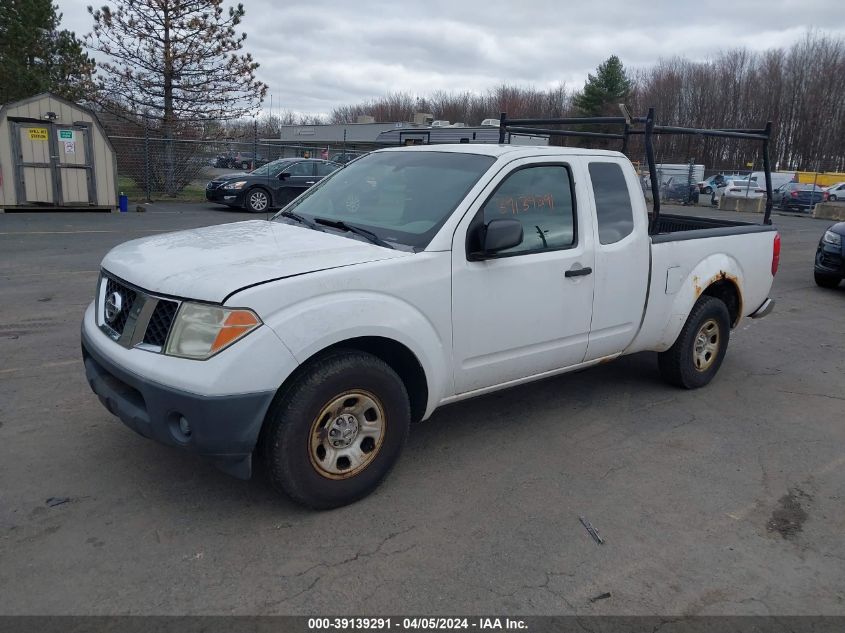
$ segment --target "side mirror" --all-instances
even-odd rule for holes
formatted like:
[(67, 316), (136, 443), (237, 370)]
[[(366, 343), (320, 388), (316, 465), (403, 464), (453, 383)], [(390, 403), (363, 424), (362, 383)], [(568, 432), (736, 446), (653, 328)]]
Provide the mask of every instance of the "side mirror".
[(489, 222), (486, 226), (482, 228), (483, 234), (482, 244), (483, 254), (493, 254), (503, 250), (517, 246), (523, 242), (523, 227), (520, 221), (512, 219), (496, 219)]
[(287, 172), (281, 172), (278, 177), (282, 181), (290, 179), (291, 175)]

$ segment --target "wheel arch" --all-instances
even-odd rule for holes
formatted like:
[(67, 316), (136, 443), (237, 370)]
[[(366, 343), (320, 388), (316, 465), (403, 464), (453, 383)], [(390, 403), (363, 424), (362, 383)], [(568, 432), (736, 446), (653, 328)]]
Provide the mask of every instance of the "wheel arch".
[(371, 354), (383, 361), (395, 371), (404, 384), (409, 396), (412, 423), (422, 420), (426, 412), (429, 395), (429, 386), (425, 371), (415, 353), (401, 342), (382, 336), (359, 336), (338, 341), (315, 352), (301, 362), (297, 368), (287, 377), (277, 391), (277, 398), (284, 397), (286, 391), (302, 372), (324, 357), (340, 350), (354, 350)]
[(741, 294), (734, 275), (721, 271), (701, 293), (701, 295), (711, 296), (721, 300), (727, 306), (730, 317), (731, 327), (735, 328), (741, 318), (743, 306)]

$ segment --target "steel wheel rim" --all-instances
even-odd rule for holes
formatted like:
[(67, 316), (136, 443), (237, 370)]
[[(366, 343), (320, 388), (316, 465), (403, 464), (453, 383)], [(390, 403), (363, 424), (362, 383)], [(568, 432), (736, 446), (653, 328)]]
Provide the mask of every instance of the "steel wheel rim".
[(369, 466), (378, 454), (383, 443), (387, 423), (383, 405), (374, 394), (361, 390), (348, 390), (331, 399), (322, 409), (311, 424), (309, 436), (309, 457), (312, 465), (321, 476), (331, 479), (345, 479), (355, 476)]
[(704, 372), (708, 370), (713, 364), (718, 354), (719, 348), (721, 341), (721, 333), (719, 325), (715, 319), (709, 319), (703, 323), (694, 340), (693, 353), (693, 362), (697, 371)]
[(253, 209), (257, 211), (263, 211), (267, 206), (268, 202), (266, 194), (260, 191), (256, 191), (251, 193), (250, 198), (250, 204)]

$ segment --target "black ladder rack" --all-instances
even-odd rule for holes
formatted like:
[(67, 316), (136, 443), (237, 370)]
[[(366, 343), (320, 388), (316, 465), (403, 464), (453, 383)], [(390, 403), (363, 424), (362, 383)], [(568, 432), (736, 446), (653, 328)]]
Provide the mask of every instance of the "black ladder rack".
[[(633, 135), (643, 135), (653, 201), (653, 208), (650, 226), (650, 234), (656, 232), (660, 214), (660, 197), (655, 164), (653, 139), (655, 135), (691, 135), (709, 137), (744, 139), (762, 142), (763, 148), (763, 166), (766, 184), (766, 202), (763, 224), (770, 225), (773, 202), (769, 147), (772, 125), (770, 120), (763, 129), (705, 129), (656, 125), (655, 110), (652, 106), (644, 117), (574, 117), (539, 119), (508, 119), (506, 113), (500, 113), (499, 144), (509, 141), (509, 134), (519, 134), (612, 139), (621, 141), (621, 152), (627, 151), (629, 137)], [(552, 125), (560, 126), (573, 125), (606, 125), (619, 126), (619, 132), (596, 132), (538, 127)]]

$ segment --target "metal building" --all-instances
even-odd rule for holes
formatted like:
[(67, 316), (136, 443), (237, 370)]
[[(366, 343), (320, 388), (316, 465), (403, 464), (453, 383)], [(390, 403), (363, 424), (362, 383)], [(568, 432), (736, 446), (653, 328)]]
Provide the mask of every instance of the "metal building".
[(95, 114), (89, 110), (49, 93), (43, 94), (3, 105), (0, 109), (0, 210), (55, 209), (55, 208), (112, 210), (117, 205), (117, 180), (116, 157), (110, 142)]

